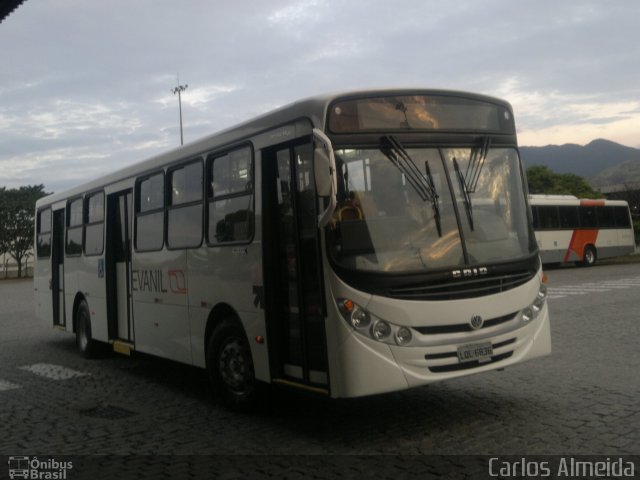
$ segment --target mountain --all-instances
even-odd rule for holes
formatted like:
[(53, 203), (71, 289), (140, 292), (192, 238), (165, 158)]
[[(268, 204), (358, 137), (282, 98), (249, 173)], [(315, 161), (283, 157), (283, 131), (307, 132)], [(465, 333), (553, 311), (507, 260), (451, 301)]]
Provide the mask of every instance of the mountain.
[(593, 186), (600, 187), (630, 185), (640, 185), (640, 161), (636, 160), (631, 160), (633, 161), (624, 162), (604, 170), (594, 177), (590, 178), (589, 181)]
[(556, 173), (574, 173), (586, 179), (594, 186), (603, 186), (622, 183), (640, 182), (640, 149), (627, 147), (605, 139), (597, 139), (584, 146), (574, 144), (552, 145), (541, 147), (520, 147), (522, 159), (527, 168), (534, 165), (541, 165), (546, 166)]

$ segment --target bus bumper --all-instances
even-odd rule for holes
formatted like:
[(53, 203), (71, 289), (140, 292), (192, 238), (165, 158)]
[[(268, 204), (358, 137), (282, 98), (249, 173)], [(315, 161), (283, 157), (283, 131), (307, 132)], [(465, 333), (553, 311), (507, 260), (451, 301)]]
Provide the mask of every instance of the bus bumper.
[(355, 397), (401, 390), (444, 380), (503, 368), (551, 353), (550, 324), (546, 303), (537, 318), (524, 327), (484, 339), (491, 342), (493, 349), (491, 360), (484, 363), (459, 363), (457, 350), (470, 342), (465, 342), (434, 346), (398, 346), (377, 342), (350, 331), (335, 353), (337, 365), (341, 365), (339, 373), (332, 378), (332, 397)]
[(485, 339), (493, 345), (493, 353), (490, 360), (483, 363), (475, 362), (459, 363), (457, 350), (466, 343), (423, 348), (413, 348), (391, 347), (396, 362), (402, 369), (406, 380), (410, 388), (441, 380), (455, 378), (471, 374), (500, 369), (532, 359), (551, 354), (551, 346), (550, 324), (547, 305), (536, 319), (522, 328)]

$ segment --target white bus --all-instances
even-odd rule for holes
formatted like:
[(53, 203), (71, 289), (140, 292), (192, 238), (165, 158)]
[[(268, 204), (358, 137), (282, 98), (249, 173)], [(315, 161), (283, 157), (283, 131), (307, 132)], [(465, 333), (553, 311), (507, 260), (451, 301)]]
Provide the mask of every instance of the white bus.
[(575, 262), (583, 266), (592, 266), (599, 259), (630, 254), (635, 251), (634, 232), (628, 202), (620, 200), (600, 200), (582, 199), (569, 195), (530, 195), (530, 201), (536, 238), (539, 246), (542, 262), (546, 264), (556, 264)]
[(308, 99), (78, 187), (43, 198), (37, 203), (35, 289), (38, 315), (63, 330), (75, 333), (79, 350), (87, 357), (105, 343), (121, 354), (139, 351), (204, 368), (226, 404), (240, 406), (254, 401), (259, 384), (268, 383), (302, 389), (331, 397), (352, 397), (395, 391), (473, 373), (502, 368), (550, 353), (550, 331), (541, 266), (529, 212), (525, 179), (518, 153), (512, 109), (508, 103), (486, 96), (438, 90), (363, 91)]

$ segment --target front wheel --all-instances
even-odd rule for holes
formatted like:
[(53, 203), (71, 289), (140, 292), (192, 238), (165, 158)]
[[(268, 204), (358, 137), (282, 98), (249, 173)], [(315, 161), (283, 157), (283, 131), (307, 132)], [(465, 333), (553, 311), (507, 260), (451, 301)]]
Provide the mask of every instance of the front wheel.
[(582, 264), (583, 266), (588, 267), (592, 266), (596, 263), (597, 257), (597, 253), (595, 247), (591, 246), (587, 246), (584, 251), (583, 259)]
[(93, 339), (91, 329), (91, 319), (88, 304), (83, 300), (78, 307), (76, 315), (76, 343), (78, 350), (83, 357), (88, 358), (93, 358), (98, 355), (99, 347), (98, 342)]
[(237, 322), (225, 320), (215, 329), (208, 342), (207, 355), (207, 368), (210, 380), (216, 393), (224, 405), (235, 410), (247, 410), (255, 404), (258, 391), (250, 348), (244, 330)]

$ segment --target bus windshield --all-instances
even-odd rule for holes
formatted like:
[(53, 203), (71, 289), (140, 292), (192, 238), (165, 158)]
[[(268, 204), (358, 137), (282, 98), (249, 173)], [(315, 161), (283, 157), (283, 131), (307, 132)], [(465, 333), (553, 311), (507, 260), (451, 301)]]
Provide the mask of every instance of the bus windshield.
[(527, 219), (527, 207), (518, 153), (512, 148), (421, 148), (390, 147), (384, 144), (380, 148), (340, 149), (335, 151), (338, 174), (338, 203), (333, 224), (334, 233), (330, 237), (330, 251), (333, 258), (341, 267), (353, 270), (384, 272), (420, 272), (474, 265), (483, 265), (520, 259), (533, 253), (536, 247)]

